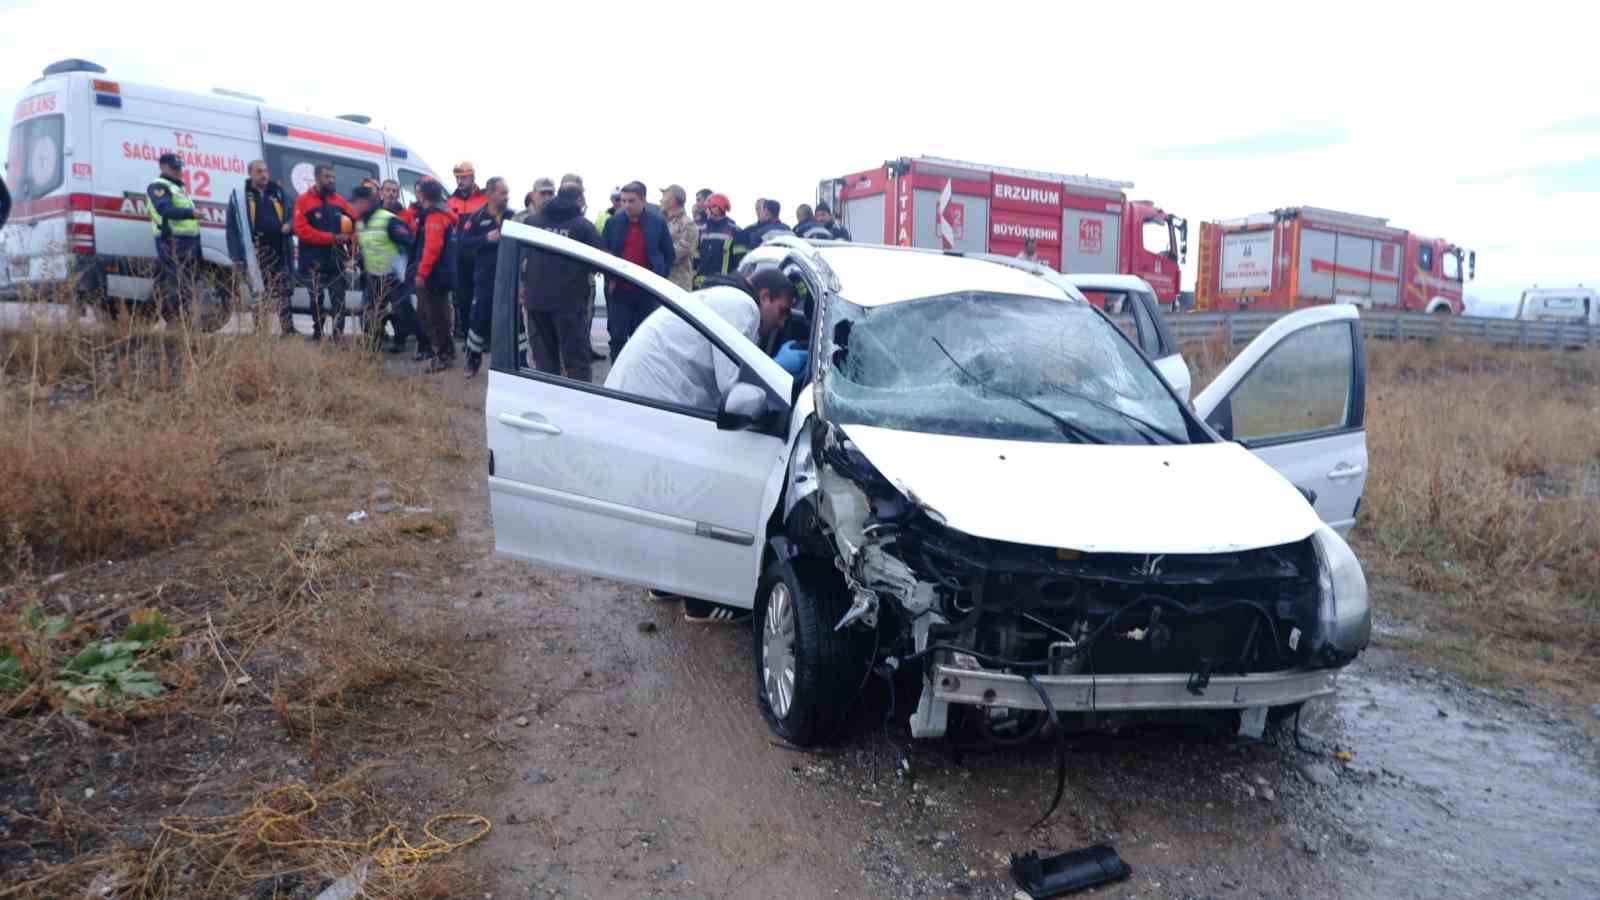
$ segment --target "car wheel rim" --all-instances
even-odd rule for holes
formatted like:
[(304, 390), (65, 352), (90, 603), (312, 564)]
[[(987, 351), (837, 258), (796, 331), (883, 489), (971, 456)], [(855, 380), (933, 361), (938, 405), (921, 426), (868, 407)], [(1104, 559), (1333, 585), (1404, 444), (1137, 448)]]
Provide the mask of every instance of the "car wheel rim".
[(794, 650), (795, 616), (792, 594), (784, 582), (775, 582), (769, 594), (764, 617), (762, 659), (764, 684), (769, 704), (777, 718), (785, 718), (793, 705), (795, 685), (795, 654)]

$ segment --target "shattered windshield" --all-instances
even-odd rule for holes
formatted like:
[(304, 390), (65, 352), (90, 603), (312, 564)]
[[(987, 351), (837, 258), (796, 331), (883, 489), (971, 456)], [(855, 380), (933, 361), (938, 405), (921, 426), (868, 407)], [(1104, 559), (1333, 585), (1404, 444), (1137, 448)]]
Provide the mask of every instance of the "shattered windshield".
[(1188, 443), (1188, 422), (1183, 411), (1139, 353), (1087, 304), (1010, 294), (960, 292), (877, 306), (859, 306), (837, 297), (828, 304), (821, 356), (822, 401), (829, 420), (909, 431), (1016, 440), (1122, 444)]

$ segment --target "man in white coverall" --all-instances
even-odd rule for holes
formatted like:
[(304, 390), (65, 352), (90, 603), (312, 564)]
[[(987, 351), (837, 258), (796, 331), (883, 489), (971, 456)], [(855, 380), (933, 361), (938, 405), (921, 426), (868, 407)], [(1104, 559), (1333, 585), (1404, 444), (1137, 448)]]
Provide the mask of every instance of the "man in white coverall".
[[(719, 409), (722, 397), (738, 382), (739, 370), (736, 361), (715, 347), (709, 339), (667, 306), (655, 309), (627, 341), (605, 380), (605, 388), (704, 411)], [(794, 298), (793, 285), (776, 267), (759, 270), (748, 277), (749, 292), (725, 284), (697, 291), (695, 295), (755, 345), (785, 322)], [(684, 615), (688, 621), (706, 623), (737, 623), (749, 620), (750, 612), (684, 596)], [(775, 361), (797, 378), (805, 369), (809, 350), (791, 341), (776, 354)], [(651, 591), (657, 600), (681, 599), (674, 595)]]

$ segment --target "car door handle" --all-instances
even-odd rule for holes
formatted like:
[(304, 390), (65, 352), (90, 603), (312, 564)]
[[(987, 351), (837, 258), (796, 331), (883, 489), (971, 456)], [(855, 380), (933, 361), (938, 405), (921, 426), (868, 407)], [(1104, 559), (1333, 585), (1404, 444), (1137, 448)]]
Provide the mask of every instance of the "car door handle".
[(1342, 480), (1356, 477), (1364, 473), (1366, 467), (1345, 463), (1341, 463), (1328, 472), (1327, 477), (1332, 480)]
[(531, 419), (507, 413), (501, 413), (497, 418), (500, 423), (515, 429), (550, 435), (562, 435), (562, 429), (555, 425), (548, 422)]

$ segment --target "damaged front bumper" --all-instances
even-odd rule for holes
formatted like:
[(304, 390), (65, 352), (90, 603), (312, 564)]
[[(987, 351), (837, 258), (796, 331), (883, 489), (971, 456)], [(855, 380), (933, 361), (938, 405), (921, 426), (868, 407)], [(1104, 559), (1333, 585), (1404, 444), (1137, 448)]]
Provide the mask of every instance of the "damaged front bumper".
[[(1034, 678), (1060, 713), (1077, 712), (1240, 709), (1289, 705), (1335, 693), (1338, 669), (1299, 669), (1277, 672), (1211, 676), (1204, 687), (1195, 686), (1191, 675), (1167, 674), (1038, 675)], [(1043, 711), (1044, 703), (1025, 677), (986, 669), (971, 669), (943, 663), (932, 666), (932, 700), (943, 703)]]

